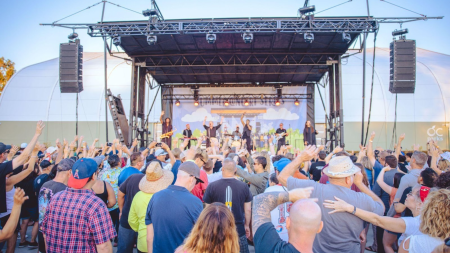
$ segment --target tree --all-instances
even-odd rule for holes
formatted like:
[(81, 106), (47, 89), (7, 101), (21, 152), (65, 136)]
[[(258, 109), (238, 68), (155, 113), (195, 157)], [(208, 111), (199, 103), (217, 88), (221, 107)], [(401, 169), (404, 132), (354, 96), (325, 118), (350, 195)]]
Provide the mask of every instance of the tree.
[(14, 67), (15, 63), (8, 59), (6, 61), (4, 57), (1, 57), (0, 60), (0, 97), (6, 84), (14, 74), (15, 73), (15, 69)]

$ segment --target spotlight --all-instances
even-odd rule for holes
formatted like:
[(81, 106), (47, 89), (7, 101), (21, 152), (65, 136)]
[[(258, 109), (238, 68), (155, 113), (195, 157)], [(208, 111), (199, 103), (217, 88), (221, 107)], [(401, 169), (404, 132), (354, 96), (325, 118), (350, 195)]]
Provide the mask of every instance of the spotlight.
[(305, 42), (310, 43), (312, 43), (314, 40), (314, 34), (310, 32), (305, 32), (304, 34), (304, 38)]
[(178, 106), (180, 105), (180, 101), (178, 100), (176, 100), (175, 105)]
[(78, 34), (76, 32), (72, 32), (74, 33), (69, 34), (68, 39), (71, 40), (76, 40), (74, 39), (78, 38)]
[(251, 30), (246, 30), (248, 31), (244, 32), (242, 36), (244, 41), (246, 44), (251, 43), (252, 43), (253, 39), (253, 34), (249, 31)]
[(342, 32), (342, 40), (348, 44), (349, 42), (350, 44), (351, 39), (351, 35), (348, 33), (344, 32), (343, 34)]
[(392, 36), (396, 36), (403, 35), (408, 33), (408, 29), (406, 28), (407, 29), (395, 30), (392, 32)]
[(116, 36), (112, 38), (112, 42), (115, 46), (119, 46), (121, 43), (121, 37), (116, 35)]
[(157, 10), (153, 9), (146, 9), (148, 10), (143, 10), (142, 13), (145, 17), (154, 16), (152, 15), (157, 15)]
[(224, 106), (229, 106), (229, 102), (228, 99), (224, 101)]
[(299, 9), (299, 13), (302, 15), (310, 14), (311, 13), (315, 11), (315, 6), (313, 5), (311, 6), (304, 7)]
[(299, 106), (299, 100), (297, 98), (294, 103), (296, 106)]
[(244, 102), (244, 106), (249, 106), (249, 101), (246, 99)]
[(197, 100), (194, 101), (194, 106), (198, 106), (199, 105), (199, 101)]
[(150, 45), (155, 45), (157, 41), (157, 36), (152, 34), (151, 34), (147, 36), (147, 43)]
[(216, 34), (208, 33), (206, 35), (206, 39), (209, 44), (214, 44), (216, 40)]
[(279, 99), (276, 99), (275, 104), (277, 106), (279, 106), (281, 104)]

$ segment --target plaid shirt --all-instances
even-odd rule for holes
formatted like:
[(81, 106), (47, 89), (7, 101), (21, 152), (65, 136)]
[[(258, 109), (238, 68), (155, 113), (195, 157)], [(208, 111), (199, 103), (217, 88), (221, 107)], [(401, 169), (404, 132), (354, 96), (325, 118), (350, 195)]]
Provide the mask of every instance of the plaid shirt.
[(102, 244), (115, 237), (116, 233), (106, 206), (91, 190), (67, 188), (65, 191), (62, 191), (53, 196), (44, 216), (41, 226), (41, 230), (46, 237), (47, 249), (47, 253), (78, 252), (96, 252), (96, 245)]

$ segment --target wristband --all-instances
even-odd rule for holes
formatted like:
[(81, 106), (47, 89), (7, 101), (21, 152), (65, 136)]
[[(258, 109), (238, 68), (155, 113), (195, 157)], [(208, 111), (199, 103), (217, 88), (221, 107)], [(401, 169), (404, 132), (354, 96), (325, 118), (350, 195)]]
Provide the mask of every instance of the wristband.
[(356, 206), (354, 206), (354, 209), (352, 213), (354, 215), (356, 212)]

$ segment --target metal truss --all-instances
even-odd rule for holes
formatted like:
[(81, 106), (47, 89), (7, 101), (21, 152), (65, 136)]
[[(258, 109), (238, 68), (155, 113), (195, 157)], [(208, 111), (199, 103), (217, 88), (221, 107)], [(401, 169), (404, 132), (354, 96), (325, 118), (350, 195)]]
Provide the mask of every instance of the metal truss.
[(177, 101), (175, 100), (186, 101), (193, 101), (197, 98), (198, 101), (202, 101), (215, 100), (219, 101), (232, 100), (245, 100), (243, 99), (267, 101), (279, 99), (282, 100), (289, 100), (312, 99), (312, 94), (284, 94), (280, 97), (276, 94), (200, 94), (196, 97), (194, 97), (194, 94), (175, 94), (169, 95), (163, 95), (162, 98), (164, 100)]
[(290, 20), (280, 19), (247, 19), (213, 20), (205, 21), (201, 20), (183, 21), (173, 21), (163, 20), (156, 22), (148, 21), (126, 22), (117, 22), (90, 24), (40, 24), (43, 25), (56, 26), (73, 29), (88, 29), (88, 34), (93, 37), (129, 36), (136, 35), (147, 35), (151, 33), (156, 35), (161, 34), (195, 34), (218, 33), (240, 33), (248, 31), (254, 33), (280, 32), (291, 33), (316, 32), (326, 32), (330, 33), (343, 32), (351, 33), (374, 32), (378, 29), (378, 21), (365, 18), (355, 18), (317, 18), (305, 20), (301, 19), (294, 19)]
[(382, 17), (376, 18), (378, 21), (378, 23), (404, 23), (417, 21), (421, 21), (421, 20), (425, 21), (431, 19), (443, 19), (443, 16), (434, 17), (430, 17), (424, 16), (426, 17)]
[(203, 55), (199, 54), (193, 55), (182, 54), (176, 55), (151, 55), (145, 57), (145, 67), (169, 68), (176, 67), (232, 67), (245, 66), (249, 67), (266, 66), (288, 66), (311, 65), (319, 65), (317, 66), (330, 65), (327, 60), (336, 60), (339, 54), (317, 53), (292, 53), (286, 54), (282, 53), (246, 54), (226, 53), (228, 54), (217, 54)]

